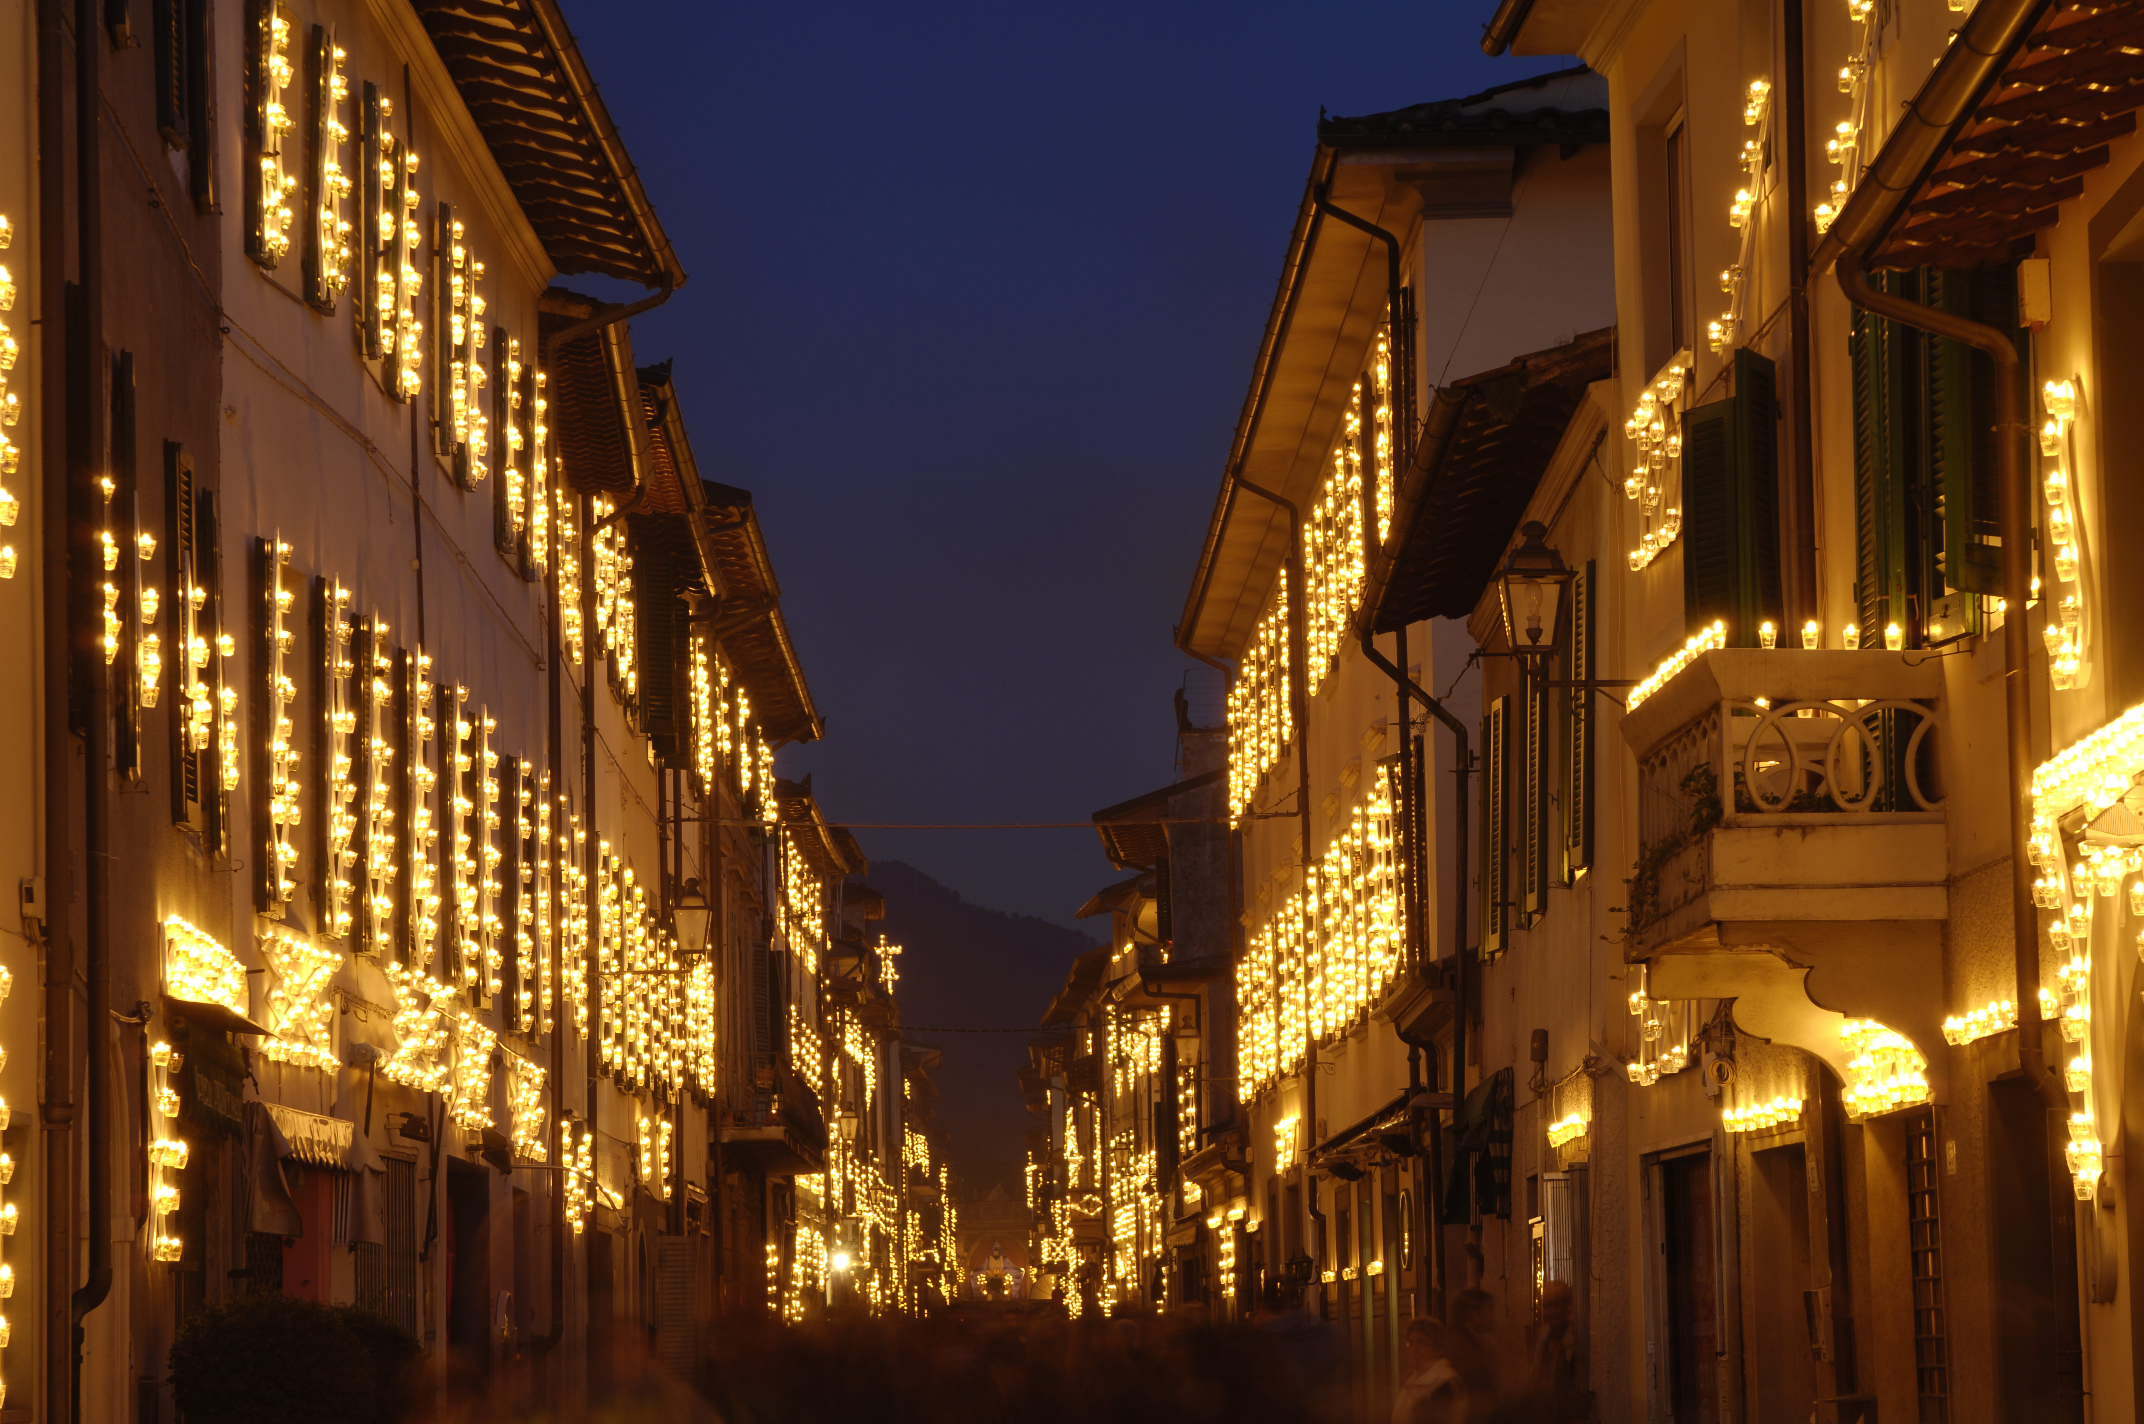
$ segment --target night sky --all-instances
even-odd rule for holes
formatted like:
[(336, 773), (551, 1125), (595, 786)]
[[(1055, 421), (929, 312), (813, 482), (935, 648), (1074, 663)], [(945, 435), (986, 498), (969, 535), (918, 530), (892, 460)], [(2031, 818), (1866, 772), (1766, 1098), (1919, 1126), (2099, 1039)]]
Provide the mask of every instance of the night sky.
[[(1548, 61), (1486, 59), (1477, 44), (1493, 0), (1364, 0), (1256, 5), (1145, 0), (793, 6), (564, 0), (569, 20), (691, 280), (667, 307), (634, 323), (640, 360), (672, 358), (701, 473), (755, 491), (796, 643), (828, 728), (824, 743), (783, 752), (784, 774), (810, 774), (830, 818), (871, 822), (1071, 821), (1173, 777), (1173, 692), (1194, 668), (1172, 640), (1314, 148), (1319, 105), (1350, 115), (1454, 96), (1553, 67)], [(862, 831), (867, 853), (912, 862), (975, 902), (1067, 922), (1087, 893), (1113, 877), (1091, 831)], [(1045, 1005), (981, 1003), (977, 1022), (1032, 1022)], [(904, 973), (930, 974), (929, 947), (911, 945)]]

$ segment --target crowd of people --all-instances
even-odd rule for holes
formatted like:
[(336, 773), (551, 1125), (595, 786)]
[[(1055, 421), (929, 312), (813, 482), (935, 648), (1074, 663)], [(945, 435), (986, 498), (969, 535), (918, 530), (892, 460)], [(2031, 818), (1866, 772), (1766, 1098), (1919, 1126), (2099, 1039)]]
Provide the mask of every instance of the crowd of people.
[(962, 1305), (920, 1319), (834, 1316), (792, 1326), (757, 1317), (730, 1321), (710, 1333), (696, 1382), (699, 1395), (721, 1424), (785, 1424), (845, 1420), (912, 1424), (949, 1419), (1018, 1421), (1022, 1424), (1281, 1424), (1581, 1424), (1593, 1416), (1577, 1363), (1571, 1290), (1553, 1281), (1543, 1291), (1536, 1324), (1521, 1337), (1498, 1330), (1495, 1300), (1480, 1289), (1457, 1294), (1448, 1321), (1416, 1317), (1404, 1329), (1397, 1391), (1370, 1390), (1339, 1329), (1304, 1306), (1299, 1290), (1271, 1282), (1248, 1323), (1228, 1325), (1141, 1313), (1068, 1320), (1060, 1305), (1042, 1301)]

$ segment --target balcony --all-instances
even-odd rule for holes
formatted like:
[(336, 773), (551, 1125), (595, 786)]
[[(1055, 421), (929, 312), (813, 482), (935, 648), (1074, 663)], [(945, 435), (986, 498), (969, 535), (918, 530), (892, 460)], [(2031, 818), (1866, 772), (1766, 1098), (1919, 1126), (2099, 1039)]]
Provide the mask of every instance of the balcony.
[[(1928, 656), (1884, 651), (1715, 649), (1698, 653), (1630, 709), (1621, 729), (1638, 761), (1639, 855), (1629, 890), (1629, 956), (1649, 966), (1649, 991), (1657, 999), (1741, 997), (1752, 1001), (1736, 1013), (1756, 1033), (1769, 996), (1783, 1013), (1873, 1017), (1907, 1031), (1940, 1006), (1927, 987), (1940, 982), (1939, 937), (1948, 909), (1948, 848), (1942, 784), (1942, 674)], [(1809, 1033), (1831, 1046), (1836, 1024), (1809, 1022), (1781, 1035), (1794, 1042)]]
[(743, 1101), (729, 1111), (722, 1134), (725, 1152), (767, 1175), (776, 1177), (815, 1173), (825, 1169), (828, 1127), (816, 1093), (786, 1068), (761, 1069)]

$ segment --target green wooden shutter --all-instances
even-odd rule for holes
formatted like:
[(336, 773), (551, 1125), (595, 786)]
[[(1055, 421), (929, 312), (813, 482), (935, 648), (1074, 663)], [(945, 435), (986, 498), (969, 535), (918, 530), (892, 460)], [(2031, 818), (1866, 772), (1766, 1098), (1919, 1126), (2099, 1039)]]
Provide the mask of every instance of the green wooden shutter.
[[(1937, 587), (1990, 596), (2001, 596), (2001, 551), (1997, 490), (1993, 474), (1995, 435), (1987, 419), (1973, 414), (1994, 409), (1994, 364), (1960, 343), (1944, 338), (1928, 338), (1923, 377), (1929, 480), (1941, 519)], [(1969, 272), (1930, 268), (1921, 274), (1921, 299), (1933, 306), (2007, 329), (2016, 327), (2015, 268), (2005, 266)]]
[(1494, 698), (1483, 722), (1482, 747), (1484, 852), (1482, 874), (1483, 915), (1482, 948), (1485, 953), (1497, 953), (1505, 948), (1508, 904), (1506, 814), (1508, 802), (1507, 763), (1505, 742), (1509, 697)]
[(1687, 623), (1698, 627), (1716, 619), (1729, 621), (1731, 638), (1740, 632), (1733, 626), (1735, 570), (1732, 487), (1733, 407), (1729, 399), (1694, 408), (1684, 415), (1682, 544), (1683, 550)]
[[(1593, 691), (1581, 685), (1571, 691), (1568, 716), (1564, 798), (1563, 877), (1566, 885), (1591, 864), (1593, 855), (1594, 777), (1594, 748)], [(1595, 563), (1589, 560), (1572, 581), (1570, 619), (1571, 636), (1570, 679), (1582, 685), (1595, 677), (1594, 639)]]
[(1755, 645), (1760, 623), (1781, 617), (1777, 498), (1777, 423), (1776, 368), (1769, 359), (1741, 349), (1734, 358), (1734, 394), (1690, 411), (1684, 418), (1683, 526), (1686, 614), (1692, 625), (1724, 620), (1730, 644)]
[(1900, 334), (1891, 323), (1857, 308), (1853, 315), (1849, 346), (1853, 380), (1856, 517), (1856, 613), (1865, 643), (1878, 643), (1886, 623), (1907, 618), (1905, 511), (1904, 488), (1907, 468), (1905, 367)]
[(1736, 424), (1734, 428), (1737, 479), (1735, 488), (1737, 549), (1739, 568), (1737, 619), (1730, 627), (1744, 644), (1755, 645), (1760, 623), (1783, 618), (1780, 570), (1778, 486), (1778, 404), (1776, 363), (1744, 348), (1736, 352), (1734, 366)]

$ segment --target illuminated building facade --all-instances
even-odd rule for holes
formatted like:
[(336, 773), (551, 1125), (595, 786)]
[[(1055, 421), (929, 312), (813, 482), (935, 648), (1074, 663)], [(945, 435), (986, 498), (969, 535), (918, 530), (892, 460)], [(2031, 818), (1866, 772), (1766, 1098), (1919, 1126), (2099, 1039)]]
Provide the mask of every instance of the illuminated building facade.
[[(586, 277), (666, 297), (684, 276), (555, 6), (267, 0), (238, 7), (116, 6), (86, 39), (105, 120), (88, 136), (72, 131), (73, 43), (57, 20), (40, 67), (36, 6), (0, 20), (0, 74), (17, 100), (0, 164), (0, 593), (0, 634), (30, 669), (0, 772), (19, 793), (0, 850), (23, 892), (0, 974), (0, 1377), (8, 1408), (49, 1420), (169, 1418), (168, 1347), (189, 1318), (242, 1294), (271, 1292), (374, 1311), (421, 1341), (428, 1380), (513, 1357), (539, 1360), (561, 1402), (602, 1390), (614, 1325), (644, 1328), (659, 1361), (685, 1371), (718, 1308), (761, 1304), (784, 1183), (728, 1149), (756, 1101), (754, 985), (818, 947), (810, 977), (840, 973), (839, 886), (861, 855), (816, 868), (828, 920), (774, 944), (762, 927), (794, 908), (777, 749), (820, 733), (749, 492), (701, 477), (667, 367), (636, 363), (628, 310), (572, 291)], [(875, 1115), (840, 1169), (867, 1207), (874, 1302), (906, 1303), (901, 1098), (889, 968), (858, 1006), (810, 1003), (835, 1088), (825, 1109)], [(86, 195), (71, 186), (76, 149), (107, 182)], [(825, 1150), (821, 1103), (791, 1107)], [(82, 1309), (82, 1343), (43, 1328)]]
[[(1284, 1280), (1351, 1340), (1364, 1405), (1384, 1413), (1399, 1323), (1486, 1287), (1505, 1338), (1519, 1337), (1549, 1281), (1572, 1287), (1579, 1367), (1599, 1419), (2128, 1419), (2138, 1411), (2139, 1314), (2122, 1268), (2137, 1258), (2123, 1075), (2132, 1059), (2144, 666), (2120, 544), (2143, 514), (2126, 478), (2142, 147), (2134, 139), (2140, 22), (2130, 7), (1994, 0), (1726, 6), (1505, 1), (1490, 18), (1486, 46), (1588, 63), (1456, 103), (1323, 124), (1320, 160), (1178, 638), (1231, 672), (1226, 820), (1235, 836), (1232, 1048), (1249, 1232), (1228, 1264), (1239, 1280)], [(1030, 1174), (1044, 1248), (1067, 1235), (1068, 1202), (1109, 1206), (1082, 1115), (1107, 1085), (1075, 1072), (1095, 1036), (1039, 1040), (1030, 1091), (1052, 1114)], [(1392, 495), (1381, 503), (1363, 399), (1388, 338), (1415, 406), (1398, 420)], [(1379, 880), (1389, 843), (1399, 906)]]
[[(1597, 77), (1567, 70), (1469, 96), (1376, 115), (1326, 119), (1253, 382), (1177, 633), (1183, 649), (1226, 670), (1222, 835), (1203, 864), (1168, 864), (1150, 892), (1167, 900), (1210, 899), (1228, 972), (1203, 996), (1194, 1070), (1180, 1075), (1181, 1092), (1201, 1099), (1170, 1187), (1178, 1220), (1195, 1223), (1206, 1308), (1234, 1315), (1270, 1299), (1298, 1303), (1338, 1328), (1366, 1415), (1389, 1412), (1405, 1320), (1443, 1309), (1455, 1275), (1437, 1237), (1445, 1194), (1433, 1152), (1463, 1136), (1450, 1114), (1455, 1069), (1475, 1088), (1482, 1066), (1453, 1042), (1451, 1009), (1461, 871), (1444, 851), (1471, 826), (1472, 785), (1454, 777), (1455, 739), (1413, 690), (1454, 688), (1449, 716), (1464, 728), (1476, 720), (1468, 629), (1431, 617), (1375, 625), (1406, 531), (1419, 517), (1419, 461), (1448, 430), (1454, 378), (1484, 371), (1500, 398), (1524, 399), (1527, 355), (1613, 321), (1606, 93)], [(1495, 1086), (1471, 1108), (1485, 1137), (1500, 1120)], [(1110, 825), (1098, 816), (1118, 863), (1147, 867)]]
[[(1510, 1305), (1548, 1275), (1575, 1283), (1589, 1384), (1627, 1417), (1850, 1416), (2004, 1420), (2126, 1418), (2137, 1410), (2138, 1315), (2109, 1265), (2134, 1253), (2116, 1064), (2138, 1030), (2115, 964), (2129, 962), (2137, 647), (2117, 548), (2136, 517), (2123, 477), (2130, 230), (2144, 150), (2076, 143), (2076, 135), (2131, 127), (2136, 16), (2111, 7), (1970, 0), (1841, 4), (1501, 6), (1489, 46), (1583, 57), (1608, 83), (1617, 261), (1614, 354), (1546, 414), (1557, 444), (1499, 468), (1511, 503), (1466, 506), (1465, 433), (1421, 483), (1444, 528), (1407, 530), (1383, 621), (1427, 613), (1465, 619), (1486, 654), (1510, 651), (1494, 575), (1530, 520), (1571, 572), (1563, 632), (1549, 661), (1484, 657), (1480, 732), (1492, 835), (1482, 885), (1476, 1050), (1514, 1075), (1509, 1219), (1478, 1215), (1469, 1240)], [(1500, 549), (1467, 571), (1440, 554), (1461, 543)], [(1992, 152), (2030, 176), (2005, 185), (1983, 167)], [(2018, 356), (2006, 375), (1968, 337)], [(1663, 1252), (1684, 1266), (1648, 1280)]]

